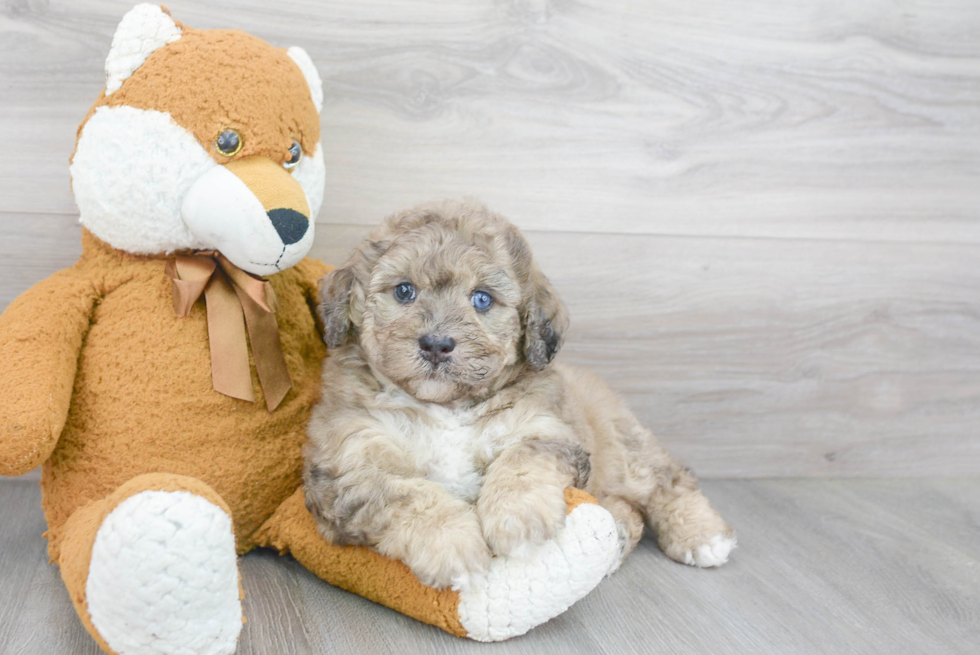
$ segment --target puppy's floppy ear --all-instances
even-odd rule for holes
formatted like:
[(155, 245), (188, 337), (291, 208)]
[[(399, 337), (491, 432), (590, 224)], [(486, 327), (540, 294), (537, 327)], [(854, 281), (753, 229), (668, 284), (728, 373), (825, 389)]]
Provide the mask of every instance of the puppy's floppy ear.
[(569, 322), (567, 311), (550, 282), (535, 266), (531, 281), (533, 292), (524, 315), (524, 351), (527, 363), (536, 370), (542, 370), (550, 363), (561, 347)]
[(323, 323), (324, 329), (323, 338), (328, 348), (338, 348), (344, 344), (351, 327), (350, 308), (351, 291), (355, 280), (355, 276), (350, 268), (334, 269), (319, 281), (319, 295), (320, 303), (318, 307), (318, 312)]
[(356, 247), (344, 267), (334, 270), (319, 281), (319, 301), (318, 312), (323, 324), (324, 341), (329, 348), (337, 348), (345, 344), (349, 338), (360, 326), (364, 309), (366, 281), (370, 279), (372, 269), (388, 247), (390, 241), (369, 238)]
[(561, 347), (569, 322), (567, 311), (551, 283), (539, 269), (532, 256), (529, 244), (516, 228), (512, 228), (506, 235), (508, 249), (511, 254), (515, 271), (524, 286), (525, 304), (522, 315), (524, 332), (523, 339), (523, 349), (526, 360), (530, 366), (536, 370), (542, 370), (550, 363)]

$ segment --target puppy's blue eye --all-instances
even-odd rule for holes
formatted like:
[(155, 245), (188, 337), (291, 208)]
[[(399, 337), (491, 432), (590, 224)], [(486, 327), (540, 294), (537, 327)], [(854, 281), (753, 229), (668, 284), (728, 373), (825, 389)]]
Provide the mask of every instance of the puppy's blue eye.
[(475, 291), (471, 297), (471, 301), (474, 307), (479, 311), (487, 311), (492, 304), (493, 300), (489, 294), (483, 291)]
[(402, 283), (394, 287), (394, 296), (399, 302), (407, 304), (413, 301), (416, 296), (416, 288), (410, 283)]

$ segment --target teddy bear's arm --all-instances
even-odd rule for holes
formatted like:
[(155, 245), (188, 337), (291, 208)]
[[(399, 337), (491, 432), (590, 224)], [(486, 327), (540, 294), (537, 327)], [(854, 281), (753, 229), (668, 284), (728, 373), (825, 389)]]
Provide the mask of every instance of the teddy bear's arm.
[(90, 324), (92, 312), (99, 295), (95, 285), (77, 267), (61, 271), (35, 285), (11, 303), (0, 317), (0, 475), (18, 475), (28, 472), (45, 461), (53, 451), (66, 421), (81, 346)]

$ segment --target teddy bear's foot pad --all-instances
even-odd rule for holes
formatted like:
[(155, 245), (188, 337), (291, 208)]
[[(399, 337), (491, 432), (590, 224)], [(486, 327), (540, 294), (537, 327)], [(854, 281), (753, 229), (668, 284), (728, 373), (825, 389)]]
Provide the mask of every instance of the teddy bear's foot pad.
[(560, 614), (591, 591), (618, 564), (621, 552), (615, 520), (608, 511), (596, 504), (582, 503), (568, 514), (565, 527), (559, 535), (539, 548), (528, 559), (508, 558), (493, 558), (487, 576), (460, 592), (458, 609), (460, 621), (469, 638), (485, 642), (502, 640), (520, 635)]
[(103, 521), (95, 538), (86, 586), (86, 600), (92, 623), (109, 646), (120, 655), (221, 655), (234, 653), (242, 624), (242, 613), (235, 546), (230, 517), (219, 507), (199, 496), (185, 491), (144, 491), (128, 498), (117, 506)]

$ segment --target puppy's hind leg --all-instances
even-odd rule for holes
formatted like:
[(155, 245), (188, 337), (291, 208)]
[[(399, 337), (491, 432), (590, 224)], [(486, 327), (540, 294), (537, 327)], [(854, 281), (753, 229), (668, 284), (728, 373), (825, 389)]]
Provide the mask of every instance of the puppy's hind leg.
[(578, 370), (562, 369), (570, 394), (571, 405), (582, 408), (581, 433), (593, 435), (594, 443), (590, 443), (592, 475), (587, 488), (615, 517), (626, 557), (643, 533), (636, 514), (641, 514), (657, 535), (660, 547), (668, 557), (680, 562), (701, 567), (721, 566), (736, 543), (733, 531), (711, 506), (698, 488), (696, 477), (676, 463), (668, 452), (660, 446), (652, 433), (641, 424), (625, 404), (596, 376)]
[(697, 487), (697, 480), (694, 475), (674, 462), (666, 452), (662, 451), (668, 465), (662, 471), (645, 507), (646, 519), (656, 532), (660, 548), (670, 558), (689, 565), (701, 567), (717, 567), (726, 563), (730, 552), (736, 545), (734, 531), (710, 505), (707, 499)]

